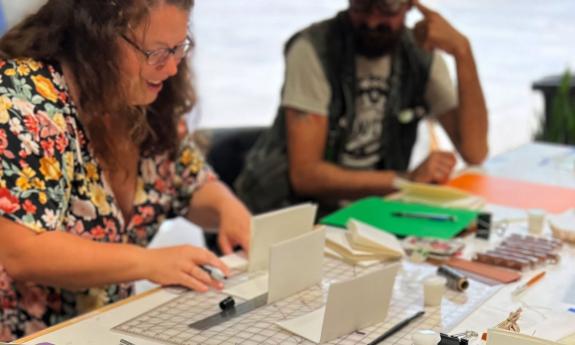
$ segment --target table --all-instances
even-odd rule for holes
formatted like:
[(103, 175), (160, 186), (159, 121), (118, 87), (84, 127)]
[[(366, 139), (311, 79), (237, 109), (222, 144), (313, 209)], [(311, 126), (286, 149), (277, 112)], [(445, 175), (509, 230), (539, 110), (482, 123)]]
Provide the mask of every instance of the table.
[[(518, 299), (511, 298), (510, 292), (517, 284), (505, 286), (484, 304), (454, 328), (455, 332), (470, 330), (482, 331), (506, 318), (508, 313), (521, 305), (526, 309), (522, 322), (528, 327), (542, 324), (548, 328), (547, 323), (557, 322), (548, 316), (554, 311), (566, 310), (575, 306), (565, 302), (562, 295), (575, 288), (575, 273), (571, 267), (575, 267), (575, 249), (567, 246), (562, 253), (562, 261), (560, 265), (547, 269), (547, 276), (539, 283), (531, 288)], [(117, 325), (178, 296), (178, 292), (168, 289), (156, 289), (100, 309), (15, 342), (20, 344), (25, 343), (35, 344), (45, 341), (51, 341), (57, 344), (118, 344), (120, 340), (125, 337), (109, 330)], [(496, 176), (517, 178), (526, 181), (558, 185), (569, 188), (575, 188), (575, 168), (569, 171), (569, 161), (575, 162), (575, 149), (571, 147), (536, 143), (530, 143), (514, 150), (492, 158), (482, 168), (485, 173)], [(525, 217), (524, 211), (507, 208), (495, 205), (488, 205), (488, 209), (498, 218), (512, 218)], [(486, 249), (502, 238), (493, 235), (489, 242), (471, 238), (466, 239), (467, 243), (466, 255), (470, 255), (471, 251)], [(507, 232), (526, 232), (526, 223), (513, 223)], [(137, 345), (151, 345), (156, 343), (145, 339), (137, 338)], [(525, 277), (536, 273), (530, 271)], [(543, 332), (541, 327), (536, 331)]]

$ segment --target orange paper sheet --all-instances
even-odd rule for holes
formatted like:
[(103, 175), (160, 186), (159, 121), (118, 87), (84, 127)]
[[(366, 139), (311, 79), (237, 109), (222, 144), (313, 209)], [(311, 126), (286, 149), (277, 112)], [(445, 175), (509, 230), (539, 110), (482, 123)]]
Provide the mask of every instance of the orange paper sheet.
[(575, 189), (565, 188), (541, 184), (526, 182), (505, 178), (476, 174), (464, 174), (448, 182), (449, 186), (456, 187), (485, 198), (487, 202), (500, 205), (526, 209), (537, 208), (545, 210), (552, 213), (560, 213), (575, 207)]

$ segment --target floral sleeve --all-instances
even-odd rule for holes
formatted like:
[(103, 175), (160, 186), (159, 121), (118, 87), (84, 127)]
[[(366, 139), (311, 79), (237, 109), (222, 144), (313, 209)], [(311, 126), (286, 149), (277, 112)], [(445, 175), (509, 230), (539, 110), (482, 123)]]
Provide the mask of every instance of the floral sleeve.
[(59, 228), (64, 211), (67, 186), (66, 172), (63, 168), (73, 166), (71, 153), (67, 152), (68, 142), (64, 117), (46, 96), (50, 94), (57, 95), (57, 90), (49, 78), (33, 73), (41, 67), (27, 60), (0, 61), (0, 215), (37, 231), (52, 230)]
[(193, 194), (201, 185), (208, 181), (217, 179), (217, 177), (205, 160), (202, 154), (194, 143), (191, 135), (186, 135), (181, 142), (179, 151), (177, 157), (176, 165), (175, 184), (177, 192), (177, 196), (173, 206), (175, 213), (181, 216), (185, 216)]

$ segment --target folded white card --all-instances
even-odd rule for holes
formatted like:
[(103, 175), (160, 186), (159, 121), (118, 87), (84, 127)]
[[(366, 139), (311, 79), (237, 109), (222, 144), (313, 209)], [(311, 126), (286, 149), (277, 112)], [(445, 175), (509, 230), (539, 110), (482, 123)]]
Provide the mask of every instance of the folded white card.
[(323, 343), (358, 330), (383, 321), (387, 314), (392, 295), (395, 278), (400, 264), (393, 264), (347, 281), (333, 283), (328, 290), (326, 306), (312, 312), (290, 320), (281, 321), (277, 323), (282, 328), (316, 343)]
[(322, 228), (309, 232), (292, 239), (281, 242), (272, 246), (270, 250), (269, 279), (268, 304), (290, 296), (311, 286), (320, 282), (322, 277), (323, 255), (323, 251), (325, 244), (325, 228)]
[(336, 251), (328, 247), (324, 247), (324, 254), (330, 257), (341, 260), (349, 264), (354, 266), (367, 267), (372, 266), (378, 264), (382, 262), (381, 260), (360, 260), (356, 261), (342, 255)]
[(223, 290), (223, 293), (244, 299), (249, 300), (257, 297), (268, 292), (268, 280), (269, 280), (267, 272), (261, 271), (263, 272), (258, 272), (255, 276), (250, 278), (250, 279), (237, 284)]
[(559, 345), (559, 343), (553, 341), (535, 337), (524, 334), (509, 331), (501, 329), (488, 329), (487, 340), (487, 345)]
[(399, 241), (396, 236), (383, 230), (378, 229), (365, 223), (352, 219), (348, 221), (347, 226), (352, 247), (355, 245), (360, 249), (371, 251), (383, 254), (393, 258), (398, 258), (406, 255)]
[(305, 289), (321, 281), (323, 260), (323, 251), (325, 240), (325, 230), (321, 228), (304, 234), (292, 239), (277, 243), (270, 248), (270, 264), (269, 271), (259, 271), (251, 274), (250, 279), (224, 289), (224, 293), (247, 300), (252, 299), (268, 292), (268, 303), (272, 303)]
[(317, 206), (312, 204), (302, 204), (252, 217), (251, 226), (251, 236), (248, 271), (252, 272), (268, 269), (269, 255), (269, 251), (271, 246), (282, 241), (296, 237), (312, 230), (314, 224)]

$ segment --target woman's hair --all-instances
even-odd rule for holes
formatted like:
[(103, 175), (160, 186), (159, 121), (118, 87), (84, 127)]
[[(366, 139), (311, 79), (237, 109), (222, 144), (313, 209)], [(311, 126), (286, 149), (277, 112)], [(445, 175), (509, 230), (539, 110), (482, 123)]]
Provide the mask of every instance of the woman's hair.
[(44, 6), (6, 33), (0, 41), (0, 50), (4, 56), (12, 58), (25, 57), (46, 61), (65, 61), (75, 78), (78, 97), (77, 101), (96, 154), (102, 158), (108, 167), (116, 168), (121, 161), (103, 133), (109, 132), (101, 115), (107, 114), (114, 117), (115, 129), (119, 132), (111, 135), (120, 135), (127, 129), (132, 140), (144, 155), (149, 155), (168, 152), (173, 158), (177, 150), (178, 142), (177, 126), (182, 116), (190, 111), (195, 101), (191, 72), (185, 58), (180, 62), (177, 74), (164, 82), (164, 86), (154, 103), (146, 107), (130, 106), (121, 80), (120, 63), (121, 65), (120, 48), (116, 42), (119, 34), (124, 34), (147, 19), (151, 9), (162, 3), (174, 5), (189, 11), (193, 5), (193, 0), (49, 0)]

